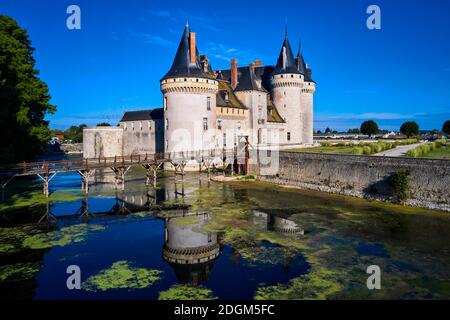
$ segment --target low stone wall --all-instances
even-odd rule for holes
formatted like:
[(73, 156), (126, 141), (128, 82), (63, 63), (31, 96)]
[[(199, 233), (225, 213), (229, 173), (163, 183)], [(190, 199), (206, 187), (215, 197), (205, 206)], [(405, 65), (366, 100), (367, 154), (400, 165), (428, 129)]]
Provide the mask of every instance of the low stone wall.
[(83, 144), (81, 143), (75, 143), (71, 144), (61, 144), (60, 147), (61, 150), (66, 153), (83, 153)]
[(277, 174), (269, 176), (259, 176), (260, 169), (257, 164), (252, 166), (252, 171), (262, 179), (281, 184), (322, 191), (375, 199), (390, 200), (393, 196), (393, 191), (390, 183), (392, 175), (396, 172), (409, 171), (409, 199), (405, 202), (409, 205), (450, 211), (450, 161), (446, 160), (393, 157), (384, 157), (320, 154), (286, 152), (281, 151), (279, 155), (279, 169)]

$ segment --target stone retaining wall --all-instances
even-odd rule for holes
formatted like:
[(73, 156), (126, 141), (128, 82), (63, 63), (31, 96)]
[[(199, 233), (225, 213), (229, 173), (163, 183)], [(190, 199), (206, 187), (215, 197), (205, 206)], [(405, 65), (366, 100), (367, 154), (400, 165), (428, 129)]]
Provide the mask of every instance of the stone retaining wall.
[(279, 169), (277, 174), (269, 176), (259, 176), (260, 169), (258, 165), (252, 165), (252, 173), (257, 175), (262, 179), (277, 183), (322, 191), (383, 200), (391, 200), (393, 196), (393, 191), (390, 183), (392, 175), (396, 172), (403, 171), (409, 171), (409, 199), (405, 202), (409, 205), (450, 211), (450, 160), (445, 160), (395, 157), (383, 157), (363, 156), (286, 152), (280, 151), (279, 156)]

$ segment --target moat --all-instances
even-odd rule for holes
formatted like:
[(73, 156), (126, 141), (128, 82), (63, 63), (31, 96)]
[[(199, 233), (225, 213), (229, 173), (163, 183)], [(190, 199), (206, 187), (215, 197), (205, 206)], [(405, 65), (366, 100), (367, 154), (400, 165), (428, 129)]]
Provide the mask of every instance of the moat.
[[(51, 198), (48, 208), (57, 220), (51, 224), (36, 224), (47, 209), (39, 182), (19, 179), (7, 190), (6, 201), (0, 206), (0, 298), (39, 299), (171, 299), (182, 298), (205, 299), (415, 299), (448, 299), (450, 295), (450, 251), (447, 245), (450, 241), (450, 217), (448, 213), (381, 203), (316, 192), (284, 188), (269, 184), (249, 181), (222, 183), (208, 181), (207, 175), (187, 174), (183, 183), (175, 181), (170, 172), (158, 178), (157, 188), (146, 187), (142, 172), (136, 169), (128, 175), (124, 193), (115, 190), (112, 183), (98, 183), (92, 186), (87, 202), (82, 196), (78, 174), (58, 174), (50, 183)], [(66, 267), (77, 264), (81, 270), (81, 290), (68, 290)], [(366, 268), (377, 264), (381, 269), (381, 290), (368, 290)], [(23, 196), (11, 197), (13, 192)]]

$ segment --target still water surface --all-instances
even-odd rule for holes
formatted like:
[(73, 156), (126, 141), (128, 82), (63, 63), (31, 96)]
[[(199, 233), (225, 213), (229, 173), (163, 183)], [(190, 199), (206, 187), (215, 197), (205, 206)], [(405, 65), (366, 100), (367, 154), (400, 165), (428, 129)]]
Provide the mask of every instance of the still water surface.
[[(257, 182), (217, 183), (208, 181), (205, 174), (200, 179), (198, 174), (187, 175), (182, 183), (176, 183), (170, 174), (158, 179), (158, 188), (146, 187), (140, 171), (136, 170), (129, 175), (125, 191), (116, 191), (111, 183), (99, 183), (91, 187), (88, 201), (81, 198), (78, 174), (58, 174), (51, 183), (52, 192), (56, 194), (70, 191), (73, 198), (51, 203), (49, 209), (58, 221), (50, 227), (38, 227), (34, 224), (46, 210), (45, 204), (26, 209), (4, 210), (1, 221), (0, 280), (1, 297), (44, 299), (151, 299), (184, 297), (188, 289), (192, 298), (246, 299), (260, 298), (281, 299), (323, 299), (350, 298), (371, 299), (450, 298), (450, 253), (448, 247), (450, 236), (450, 219), (447, 213), (398, 206), (314, 192), (295, 190)], [(371, 291), (366, 288), (366, 267), (378, 264), (382, 271), (382, 290)], [(82, 290), (68, 290), (66, 267), (77, 264), (81, 270)], [(25, 187), (19, 180), (17, 188), (34, 189), (33, 185)], [(109, 177), (97, 176), (97, 181), (107, 181)]]

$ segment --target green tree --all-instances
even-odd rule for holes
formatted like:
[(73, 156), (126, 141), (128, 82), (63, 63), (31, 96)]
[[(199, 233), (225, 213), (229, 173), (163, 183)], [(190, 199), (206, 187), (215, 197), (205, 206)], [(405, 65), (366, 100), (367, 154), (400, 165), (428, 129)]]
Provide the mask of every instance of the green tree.
[(81, 143), (83, 140), (83, 129), (88, 126), (84, 124), (79, 125), (81, 126), (71, 126), (66, 130), (64, 132), (64, 136), (66, 140), (70, 140), (75, 143)]
[(360, 129), (361, 133), (362, 133), (369, 136), (370, 137), (374, 134), (378, 133), (379, 132), (379, 128), (376, 122), (372, 120), (367, 120), (369, 121), (364, 121), (361, 125)]
[(45, 119), (46, 114), (53, 114), (57, 108), (51, 104), (48, 87), (38, 76), (39, 72), (35, 68), (35, 61), (29, 37), (25, 30), (19, 27), (15, 20), (0, 14), (0, 125), (1, 131), (0, 154), (0, 163), (8, 163), (29, 160), (44, 150), (46, 144), (51, 138), (51, 132)]
[(328, 126), (325, 130), (325, 134), (331, 134), (333, 132), (332, 129), (331, 130)]
[(450, 136), (450, 120), (446, 120), (448, 121), (445, 121), (443, 125), (442, 130), (447, 136)]
[(404, 123), (403, 123), (400, 129), (400, 132), (408, 137), (408, 138), (412, 136), (417, 136), (419, 133), (419, 125), (414, 121), (409, 121)]
[(99, 126), (108, 126), (108, 127), (112, 125), (106, 122), (102, 122), (98, 124), (96, 125)]

